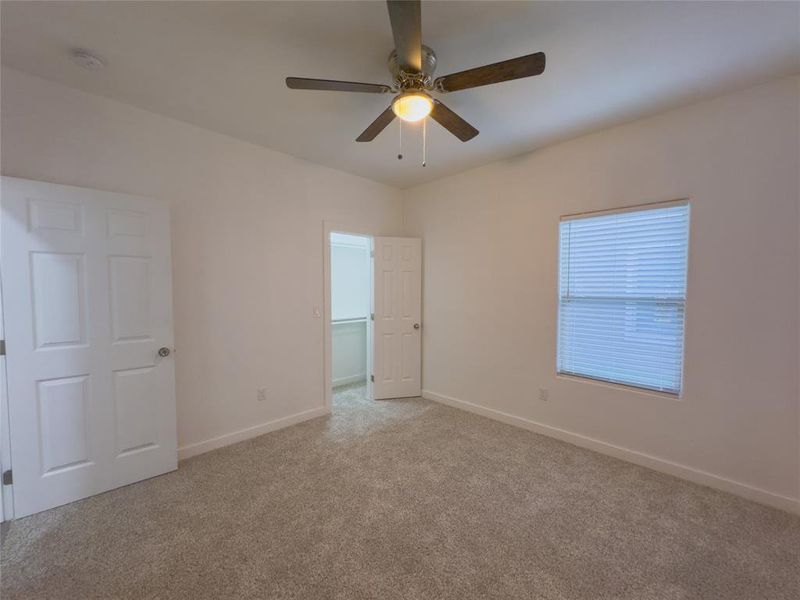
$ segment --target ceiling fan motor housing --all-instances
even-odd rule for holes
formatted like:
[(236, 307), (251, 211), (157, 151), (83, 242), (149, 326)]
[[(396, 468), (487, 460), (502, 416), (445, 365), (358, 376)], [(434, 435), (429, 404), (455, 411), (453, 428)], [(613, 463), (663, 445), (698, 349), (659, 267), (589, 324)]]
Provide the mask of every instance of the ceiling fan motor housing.
[(408, 72), (402, 69), (398, 63), (397, 58), (397, 54), (394, 49), (390, 54), (387, 61), (389, 70), (395, 83), (400, 90), (417, 89), (432, 89), (433, 85), (433, 74), (435, 70), (437, 61), (435, 53), (432, 49), (423, 44), (421, 48), (422, 62), (422, 68), (420, 72)]

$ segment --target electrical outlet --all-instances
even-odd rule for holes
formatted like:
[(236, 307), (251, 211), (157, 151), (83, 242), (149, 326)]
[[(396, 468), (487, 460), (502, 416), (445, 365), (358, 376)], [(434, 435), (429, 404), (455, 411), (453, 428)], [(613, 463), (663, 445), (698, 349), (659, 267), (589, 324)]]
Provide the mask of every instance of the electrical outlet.
[(543, 402), (547, 402), (549, 399), (549, 394), (548, 389), (544, 388), (539, 388), (539, 400)]
[(267, 390), (264, 388), (259, 388), (257, 391), (257, 401), (261, 402), (266, 401), (267, 397)]

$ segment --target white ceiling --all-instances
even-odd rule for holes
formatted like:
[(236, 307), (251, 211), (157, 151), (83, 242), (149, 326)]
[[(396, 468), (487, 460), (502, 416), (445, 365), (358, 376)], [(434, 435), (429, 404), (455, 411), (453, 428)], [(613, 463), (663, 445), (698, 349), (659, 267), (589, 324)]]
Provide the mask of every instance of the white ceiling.
[[(482, 132), (473, 140), (463, 144), (433, 122), (429, 128), (427, 168), (420, 167), (421, 139), (418, 131), (404, 128), (405, 159), (399, 162), (397, 120), (371, 143), (358, 144), (353, 139), (390, 103), (386, 95), (286, 90), (283, 80), (287, 75), (390, 83), (385, 60), (392, 47), (392, 35), (384, 2), (2, 2), (2, 7), (2, 61), (13, 68), (388, 184), (405, 187), (540, 147), (552, 142), (769, 79), (800, 72), (800, 4), (793, 2), (423, 2), (423, 41), (438, 53), (439, 75), (543, 50), (547, 56), (547, 70), (542, 76), (444, 95), (440, 98)], [(88, 48), (107, 60), (107, 68), (90, 73), (71, 62), (67, 52), (74, 47)]]

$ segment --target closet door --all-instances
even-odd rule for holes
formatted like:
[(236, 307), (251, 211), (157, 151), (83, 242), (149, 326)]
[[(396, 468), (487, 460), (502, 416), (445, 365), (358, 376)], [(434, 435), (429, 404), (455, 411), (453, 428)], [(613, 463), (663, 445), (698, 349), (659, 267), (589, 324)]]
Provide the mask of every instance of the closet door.
[(2, 181), (2, 279), (14, 509), (17, 518), (176, 469), (177, 465), (174, 381), (169, 215), (167, 205), (151, 199), (5, 177)]

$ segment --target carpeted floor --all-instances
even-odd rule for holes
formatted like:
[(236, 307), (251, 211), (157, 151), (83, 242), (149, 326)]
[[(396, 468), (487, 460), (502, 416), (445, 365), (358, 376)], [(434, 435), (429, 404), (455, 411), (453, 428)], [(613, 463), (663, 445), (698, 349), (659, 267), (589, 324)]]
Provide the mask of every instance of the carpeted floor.
[(430, 599), (653, 600), (797, 600), (800, 596), (800, 518), (499, 423), (420, 399), (368, 402), (357, 385), (337, 392), (334, 414), (184, 461), (176, 472), (11, 523), (2, 545), (2, 599), (175, 599)]

